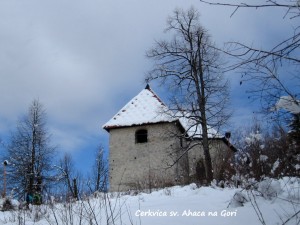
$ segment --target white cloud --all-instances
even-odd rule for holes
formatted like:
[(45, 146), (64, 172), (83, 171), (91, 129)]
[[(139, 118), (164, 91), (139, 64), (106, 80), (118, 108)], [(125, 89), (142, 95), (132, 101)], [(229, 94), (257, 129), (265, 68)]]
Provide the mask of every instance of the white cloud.
[[(184, 0), (148, 1), (144, 0), (114, 1), (97, 1), (93, 0), (79, 1), (54, 0), (50, 1), (29, 0), (25, 1), (11, 0), (2, 0), (0, 4), (0, 121), (0, 135), (7, 131), (7, 126), (12, 127), (20, 114), (25, 113), (30, 103), (34, 98), (38, 98), (45, 105), (50, 123), (50, 128), (62, 148), (82, 148), (85, 142), (89, 141), (88, 137), (103, 132), (100, 127), (112, 116), (133, 96), (137, 94), (144, 85), (143, 81), (144, 75), (150, 67), (150, 63), (145, 57), (145, 51), (151, 47), (155, 39), (162, 37), (166, 19), (176, 7), (189, 8), (192, 4), (200, 11), (202, 23), (210, 32), (219, 45), (224, 40), (233, 40), (237, 37), (248, 42), (254, 41), (262, 28), (258, 26), (263, 15), (258, 16), (257, 20), (252, 16), (245, 15), (240, 12), (236, 14), (236, 18), (230, 18), (231, 9), (211, 7), (201, 4), (196, 0)], [(272, 27), (268, 29), (278, 29), (278, 27)], [(264, 21), (264, 26), (270, 26)]]

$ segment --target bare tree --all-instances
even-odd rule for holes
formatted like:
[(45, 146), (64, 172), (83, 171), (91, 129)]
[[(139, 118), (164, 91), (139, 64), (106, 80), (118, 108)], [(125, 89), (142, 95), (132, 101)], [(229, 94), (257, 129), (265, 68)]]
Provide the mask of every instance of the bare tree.
[(95, 161), (93, 166), (92, 177), (92, 181), (94, 186), (93, 191), (105, 191), (107, 190), (108, 180), (108, 162), (109, 161), (105, 160), (104, 154), (104, 150), (102, 146), (100, 146), (96, 154)]
[(270, 47), (263, 47), (261, 48), (247, 45), (239, 41), (231, 42), (227, 43), (227, 49), (223, 51), (234, 58), (233, 63), (226, 69), (231, 70), (236, 70), (241, 73), (241, 84), (247, 81), (253, 81), (254, 85), (248, 90), (254, 99), (259, 99), (262, 103), (263, 112), (270, 113), (279, 99), (283, 96), (289, 96), (291, 103), (299, 106), (299, 93), (300, 77), (298, 72), (300, 64), (300, 60), (299, 55), (300, 51), (300, 27), (298, 21), (300, 14), (299, 0), (264, 0), (253, 3), (244, 2), (238, 3), (233, 0), (222, 1), (212, 0), (200, 0), (200, 2), (216, 6), (229, 7), (233, 8), (232, 17), (238, 10), (245, 9), (258, 9), (271, 10), (282, 9), (282, 18), (290, 22), (292, 19), (296, 26), (291, 27), (291, 32), (287, 32), (284, 39), (272, 40), (276, 43)]
[(290, 14), (292, 19), (293, 18), (297, 17), (300, 15), (299, 8), (299, 1), (297, 0), (263, 0), (259, 2), (261, 3), (245, 3), (247, 2), (237, 3), (237, 2), (233, 0), (223, 1), (222, 2), (218, 1), (214, 1), (200, 0), (200, 2), (201, 2), (212, 5), (218, 6), (222, 6), (231, 7), (235, 9), (231, 15), (232, 17), (236, 12), (238, 10), (241, 8), (252, 8), (256, 9), (263, 8), (282, 8), (286, 10), (286, 16)]
[(16, 130), (12, 133), (10, 141), (7, 147), (8, 153), (8, 159), (10, 163), (8, 167), (9, 171), (8, 170), (9, 185), (21, 196), (26, 192), (31, 194), (35, 192), (40, 193), (42, 192), (45, 185), (46, 178), (51, 169), (51, 163), (55, 148), (50, 143), (50, 136), (47, 131), (46, 126), (46, 116), (45, 111), (42, 105), (38, 100), (34, 100), (29, 108), (28, 114), (26, 115), (18, 122)]
[(79, 185), (80, 177), (79, 173), (76, 173), (74, 166), (73, 160), (70, 154), (66, 153), (62, 159), (60, 161), (60, 166), (59, 168), (61, 173), (60, 177), (61, 177), (60, 181), (62, 181), (64, 185), (67, 189), (67, 192), (66, 197), (71, 197), (77, 200), (79, 199), (79, 191), (78, 189)]
[[(213, 175), (211, 159), (209, 148), (210, 127), (217, 128), (224, 124), (228, 119), (230, 114), (226, 109), (228, 102), (228, 82), (223, 79), (221, 68), (221, 60), (218, 52), (211, 41), (208, 33), (201, 25), (199, 21), (199, 14), (194, 8), (190, 8), (187, 12), (179, 9), (175, 10), (173, 15), (167, 21), (167, 27), (166, 32), (173, 34), (173, 39), (166, 41), (157, 41), (154, 47), (147, 52), (147, 56), (155, 61), (154, 69), (150, 72), (147, 81), (159, 79), (163, 85), (164, 84), (169, 87), (169, 91), (173, 94), (170, 109), (178, 118), (183, 117), (189, 121), (189, 127), (186, 134), (192, 139), (200, 134), (202, 140), (201, 144), (204, 151), (205, 163), (205, 174), (208, 182), (213, 179)], [(192, 146), (186, 149), (187, 152)]]

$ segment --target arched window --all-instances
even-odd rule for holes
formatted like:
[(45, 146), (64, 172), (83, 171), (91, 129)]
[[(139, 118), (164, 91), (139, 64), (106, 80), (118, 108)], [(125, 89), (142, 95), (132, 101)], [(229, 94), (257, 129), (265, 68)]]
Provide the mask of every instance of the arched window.
[(148, 140), (148, 133), (146, 129), (140, 129), (142, 130), (137, 130), (135, 134), (135, 139), (136, 143), (146, 143)]

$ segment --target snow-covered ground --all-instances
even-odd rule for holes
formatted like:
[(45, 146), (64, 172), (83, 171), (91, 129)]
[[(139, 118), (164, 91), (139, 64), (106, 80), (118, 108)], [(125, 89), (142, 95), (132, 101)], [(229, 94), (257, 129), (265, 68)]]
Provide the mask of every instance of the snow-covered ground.
[[(205, 224), (226, 224), (235, 225), (245, 224), (249, 225), (260, 224), (259, 217), (263, 219), (265, 223), (270, 225), (283, 224), (288, 218), (292, 218), (285, 224), (297, 224), (300, 220), (300, 214), (295, 214), (300, 211), (299, 187), (300, 183), (299, 179), (293, 178), (286, 178), (282, 180), (266, 182), (257, 185), (257, 191), (241, 191), (242, 189), (231, 188), (207, 187), (198, 187), (194, 184), (182, 187), (177, 186), (156, 191), (150, 194), (142, 193), (136, 195), (102, 194), (83, 201), (65, 204), (57, 204), (50, 206), (31, 207), (31, 210), (24, 211), (4, 212), (0, 212), (0, 224), (36, 224), (38, 225), (47, 224), (132, 224), (151, 225), (156, 224), (160, 225)], [(235, 200), (232, 199), (235, 194)]]

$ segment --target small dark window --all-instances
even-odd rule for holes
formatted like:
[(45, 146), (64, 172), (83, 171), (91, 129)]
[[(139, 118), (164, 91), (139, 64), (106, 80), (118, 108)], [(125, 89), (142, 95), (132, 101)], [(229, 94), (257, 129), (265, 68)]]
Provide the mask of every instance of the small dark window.
[(144, 129), (136, 131), (135, 136), (136, 143), (146, 143), (148, 140), (147, 135), (148, 137), (148, 133), (147, 130)]

